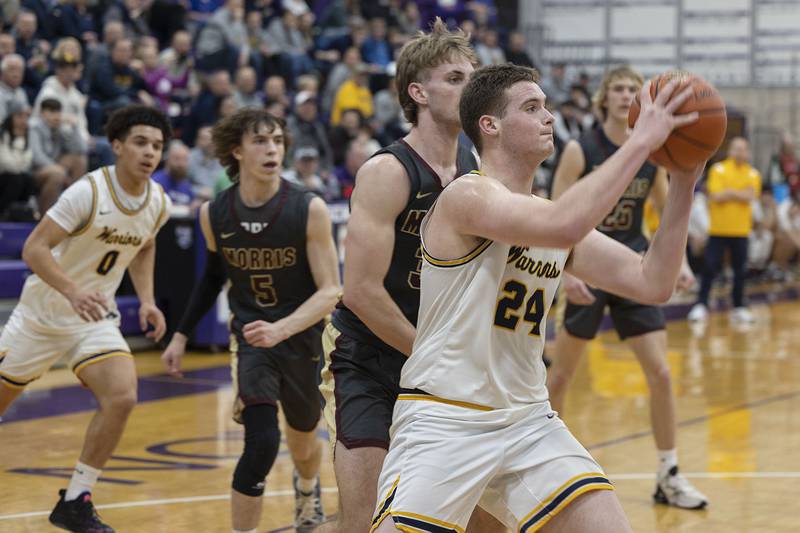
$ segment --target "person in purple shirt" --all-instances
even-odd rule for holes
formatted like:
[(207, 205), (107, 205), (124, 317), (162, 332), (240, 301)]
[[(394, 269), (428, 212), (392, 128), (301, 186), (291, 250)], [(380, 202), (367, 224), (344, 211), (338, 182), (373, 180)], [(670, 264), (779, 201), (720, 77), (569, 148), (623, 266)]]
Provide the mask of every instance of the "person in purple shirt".
[(154, 173), (152, 178), (163, 187), (165, 192), (170, 198), (174, 205), (182, 205), (191, 206), (194, 202), (195, 196), (188, 175), (188, 170), (189, 150), (185, 144), (178, 140), (173, 140), (169, 146), (167, 161), (164, 168)]

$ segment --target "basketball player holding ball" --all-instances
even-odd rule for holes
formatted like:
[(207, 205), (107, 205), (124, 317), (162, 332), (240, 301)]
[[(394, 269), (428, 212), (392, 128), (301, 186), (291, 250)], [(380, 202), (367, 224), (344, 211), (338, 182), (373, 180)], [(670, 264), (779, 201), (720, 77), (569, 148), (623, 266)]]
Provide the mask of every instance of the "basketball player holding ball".
[[(656, 502), (687, 509), (703, 509), (708, 499), (680, 474), (677, 461), (675, 407), (670, 370), (667, 360), (667, 341), (664, 316), (660, 307), (641, 303), (588, 286), (584, 281), (565, 272), (557, 317), (558, 327), (547, 383), (553, 408), (563, 416), (567, 385), (573, 376), (586, 344), (595, 337), (607, 306), (617, 332), (634, 352), (645, 374), (650, 392), (650, 417), (659, 458), (656, 488), (653, 497)], [(593, 100), (596, 110), (603, 119), (602, 127), (586, 132), (579, 140), (568, 143), (555, 174), (552, 199), (557, 200), (569, 188), (616, 152), (630, 135), (628, 117), (643, 83), (641, 75), (630, 67), (621, 67), (609, 71), (605, 76)], [(657, 209), (663, 209), (667, 193), (667, 170), (647, 161), (639, 170), (621, 199), (597, 229), (640, 254), (644, 254), (649, 244), (641, 229), (646, 197), (651, 196)], [(682, 145), (665, 154), (666, 146), (653, 153), (649, 159), (681, 171), (696, 167), (698, 162), (705, 161), (713, 152), (697, 154), (683, 149)], [(694, 277), (684, 259), (677, 286), (684, 289), (694, 283)], [(667, 80), (663, 75), (651, 85), (651, 95), (658, 92), (662, 79)], [(675, 130), (665, 145), (682, 136), (682, 132)], [(694, 127), (702, 122), (702, 118), (686, 127)], [(680, 112), (692, 111), (685, 103)], [(676, 94), (686, 85), (682, 80)]]

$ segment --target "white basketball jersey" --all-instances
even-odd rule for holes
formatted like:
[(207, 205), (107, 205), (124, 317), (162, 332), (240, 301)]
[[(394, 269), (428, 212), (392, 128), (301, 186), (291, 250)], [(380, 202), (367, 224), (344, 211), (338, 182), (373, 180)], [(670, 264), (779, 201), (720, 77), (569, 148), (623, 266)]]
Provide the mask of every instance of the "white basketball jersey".
[[(80, 179), (87, 180), (91, 186), (92, 202), (91, 214), (86, 222), (55, 247), (51, 252), (63, 272), (83, 290), (98, 291), (104, 295), (109, 306), (108, 319), (118, 321), (119, 315), (114, 301), (114, 297), (127, 267), (145, 243), (154, 236), (167, 216), (168, 201), (161, 186), (152, 180), (148, 181), (144, 198), (134, 209), (125, 208), (110, 176), (116, 171), (113, 166), (101, 168)], [(25, 317), (46, 328), (67, 328), (80, 327), (86, 324), (75, 312), (66, 298), (36, 275), (32, 274), (26, 279), (19, 304), (19, 309)]]
[(568, 256), (568, 250), (518, 247), (487, 240), (461, 259), (447, 261), (435, 259), (426, 251), (423, 240), (422, 249), (424, 261), (421, 273), (421, 295), (417, 332), (412, 355), (403, 367), (400, 384), (403, 389), (417, 389), (440, 398), (495, 408), (517, 407), (547, 400), (546, 373), (542, 358), (545, 338), (546, 317)]

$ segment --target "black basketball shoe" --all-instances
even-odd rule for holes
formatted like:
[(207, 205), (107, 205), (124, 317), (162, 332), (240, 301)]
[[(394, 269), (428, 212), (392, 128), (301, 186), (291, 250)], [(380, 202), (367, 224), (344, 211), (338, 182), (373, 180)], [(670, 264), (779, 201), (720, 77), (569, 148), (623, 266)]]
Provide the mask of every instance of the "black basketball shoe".
[(93, 505), (90, 492), (83, 492), (76, 500), (68, 501), (64, 501), (66, 490), (62, 489), (58, 492), (60, 497), (58, 502), (50, 515), (49, 520), (53, 525), (62, 529), (78, 533), (114, 533), (114, 529), (102, 522)]

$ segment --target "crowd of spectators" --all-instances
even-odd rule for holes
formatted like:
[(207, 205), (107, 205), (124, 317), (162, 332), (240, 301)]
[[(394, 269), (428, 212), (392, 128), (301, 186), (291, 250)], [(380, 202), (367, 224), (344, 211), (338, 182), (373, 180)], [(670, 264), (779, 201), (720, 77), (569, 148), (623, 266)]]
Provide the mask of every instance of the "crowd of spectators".
[(89, 169), (115, 162), (113, 151), (103, 135), (103, 124), (111, 112), (133, 102), (160, 107), (170, 118), (177, 135), (156, 177), (165, 187), (176, 204), (195, 206), (229, 183), (211, 148), (210, 125), (244, 106), (262, 106), (286, 120), (291, 146), (286, 161), (286, 177), (306, 185), (331, 201), (348, 198), (357, 168), (376, 150), (404, 135), (410, 127), (399, 108), (394, 80), (396, 55), (404, 43), (437, 16), (470, 32), (478, 55), (484, 63), (514, 62), (532, 65), (522, 33), (497, 31), (497, 8), (493, 0), (189, 0), (2, 0), (0, 6), (0, 219), (35, 219), (56, 200), (61, 191)]

